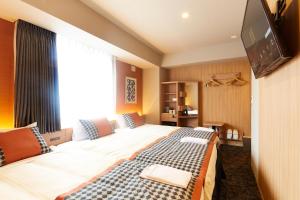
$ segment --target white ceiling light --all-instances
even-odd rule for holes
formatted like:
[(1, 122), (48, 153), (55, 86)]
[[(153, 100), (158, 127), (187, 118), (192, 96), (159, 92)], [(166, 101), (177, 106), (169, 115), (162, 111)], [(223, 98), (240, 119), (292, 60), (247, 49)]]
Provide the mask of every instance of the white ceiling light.
[(185, 19), (189, 18), (189, 16), (190, 16), (188, 12), (183, 12), (181, 15), (182, 18)]
[(236, 39), (237, 37), (237, 35), (231, 35), (230, 38), (232, 39)]

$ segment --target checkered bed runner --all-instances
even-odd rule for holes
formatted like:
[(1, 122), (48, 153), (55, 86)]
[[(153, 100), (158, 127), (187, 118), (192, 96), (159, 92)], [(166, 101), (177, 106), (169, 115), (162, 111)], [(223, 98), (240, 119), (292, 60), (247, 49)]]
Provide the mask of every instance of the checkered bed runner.
[[(75, 200), (124, 200), (144, 200), (142, 199), (155, 200), (161, 199), (166, 200), (190, 200), (194, 191), (196, 180), (200, 172), (201, 167), (209, 145), (205, 145), (186, 143), (181, 143), (180, 139), (186, 136), (203, 138), (207, 139), (211, 139), (215, 134), (201, 131), (195, 131), (191, 128), (181, 128), (169, 137), (168, 137), (137, 155), (135, 159), (124, 162), (107, 174), (95, 180), (91, 183), (76, 191), (70, 194), (61, 196), (56, 199)], [(152, 164), (160, 164), (191, 172), (193, 175), (187, 189), (172, 186), (141, 178), (139, 176), (143, 169)]]

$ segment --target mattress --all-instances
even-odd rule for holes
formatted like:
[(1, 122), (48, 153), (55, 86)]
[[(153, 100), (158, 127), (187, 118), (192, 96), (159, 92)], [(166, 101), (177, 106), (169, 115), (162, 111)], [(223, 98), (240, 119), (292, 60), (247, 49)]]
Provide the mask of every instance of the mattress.
[[(153, 125), (148, 124), (132, 129), (127, 129), (119, 130), (114, 134), (95, 140), (88, 140), (76, 142), (69, 142), (55, 147), (53, 152), (33, 157), (4, 166), (0, 168), (0, 191), (1, 199), (14, 200), (14, 199), (31, 200), (53, 200), (59, 195), (68, 191), (89, 180), (96, 175), (101, 173), (118, 161), (122, 159), (129, 159), (135, 153), (148, 146), (157, 140), (167, 136), (178, 128), (176, 127)], [(214, 184), (216, 152), (215, 147), (210, 160), (204, 187), (203, 199), (210, 199)]]

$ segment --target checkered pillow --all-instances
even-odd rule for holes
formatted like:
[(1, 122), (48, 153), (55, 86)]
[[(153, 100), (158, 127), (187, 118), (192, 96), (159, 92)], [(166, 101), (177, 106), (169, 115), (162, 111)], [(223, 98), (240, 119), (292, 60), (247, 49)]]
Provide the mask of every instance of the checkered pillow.
[[(10, 131), (5, 132), (0, 134), (0, 167), (6, 164), (8, 164), (16, 161), (46, 153), (51, 152), (51, 149), (47, 145), (44, 139), (41, 135), (37, 126), (32, 128), (22, 128)], [(16, 155), (15, 151), (19, 151)]]
[(99, 138), (98, 130), (94, 122), (90, 120), (79, 120), (82, 125), (84, 128), (90, 140), (93, 140)]
[(89, 139), (93, 140), (98, 138), (104, 136), (111, 134), (113, 131), (112, 127), (109, 121), (105, 118), (100, 118), (102, 119), (92, 120), (80, 120), (80, 122), (84, 128), (89, 138)]
[(3, 166), (5, 163), (5, 158), (3, 150), (0, 148), (0, 166)]
[(127, 127), (134, 128), (135, 128), (135, 125), (130, 116), (130, 114), (123, 114), (123, 117), (127, 126)]
[(144, 120), (142, 116), (141, 117), (138, 113), (134, 112), (136, 113), (129, 113), (123, 114), (123, 116), (128, 127), (132, 128), (131, 129), (135, 128), (144, 124)]
[(51, 152), (51, 150), (48, 146), (46, 142), (42, 136), (39, 131), (39, 128), (38, 127), (34, 127), (33, 126), (32, 131), (36, 137), (41, 147), (41, 152), (42, 154)]

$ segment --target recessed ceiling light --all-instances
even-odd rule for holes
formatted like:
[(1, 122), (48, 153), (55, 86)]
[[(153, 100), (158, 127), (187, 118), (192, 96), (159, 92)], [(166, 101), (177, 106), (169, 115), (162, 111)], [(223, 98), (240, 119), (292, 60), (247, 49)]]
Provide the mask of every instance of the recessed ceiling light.
[(237, 37), (237, 35), (231, 35), (230, 38), (232, 39), (236, 39)]
[(181, 15), (182, 18), (185, 19), (189, 18), (189, 16), (190, 16), (188, 12), (183, 12)]

